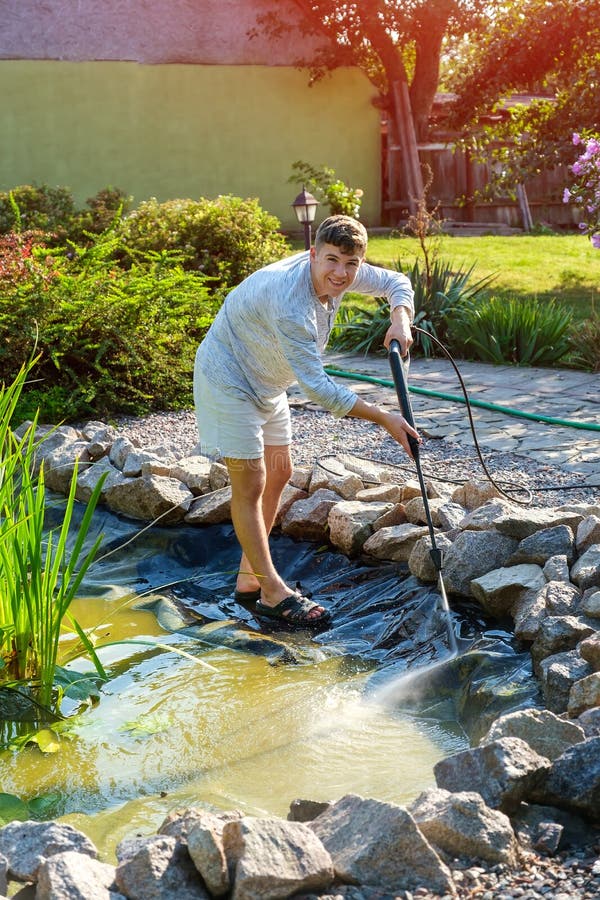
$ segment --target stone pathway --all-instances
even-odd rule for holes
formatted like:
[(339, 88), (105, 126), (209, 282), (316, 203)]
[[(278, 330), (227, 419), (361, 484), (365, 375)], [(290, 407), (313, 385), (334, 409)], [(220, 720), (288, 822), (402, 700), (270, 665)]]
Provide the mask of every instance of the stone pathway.
[[(600, 425), (600, 375), (569, 370), (488, 365), (483, 363), (459, 361), (457, 365), (466, 385), (470, 399), (555, 419)], [(472, 406), (472, 413), (479, 443), (484, 450), (516, 452), (572, 473), (589, 486), (600, 485), (600, 430), (589, 430), (538, 421)], [(410, 396), (416, 425), (427, 436), (443, 438), (474, 448), (466, 405), (462, 402), (411, 392)], [(462, 398), (462, 392), (456, 372), (448, 360), (415, 358), (411, 361), (409, 386)], [(324, 365), (391, 381), (391, 372), (387, 358), (329, 352), (324, 357)], [(395, 389), (336, 376), (336, 380), (349, 386), (364, 398), (381, 404), (398, 406)]]

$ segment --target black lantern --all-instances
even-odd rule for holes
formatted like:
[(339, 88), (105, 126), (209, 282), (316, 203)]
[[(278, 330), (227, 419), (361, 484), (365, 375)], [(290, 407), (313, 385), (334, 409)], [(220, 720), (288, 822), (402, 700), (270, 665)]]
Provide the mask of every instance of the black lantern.
[(311, 246), (311, 225), (314, 221), (317, 207), (319, 203), (313, 195), (306, 191), (304, 185), (302, 191), (292, 203), (298, 222), (302, 224), (304, 229), (305, 249), (308, 250)]

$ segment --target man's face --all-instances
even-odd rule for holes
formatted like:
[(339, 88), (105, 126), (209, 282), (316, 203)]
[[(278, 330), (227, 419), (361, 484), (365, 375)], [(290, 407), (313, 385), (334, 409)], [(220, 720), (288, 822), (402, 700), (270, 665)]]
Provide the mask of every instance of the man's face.
[(362, 253), (345, 254), (338, 246), (326, 243), (317, 248), (312, 247), (310, 252), (312, 281), (315, 291), (319, 297), (328, 295), (335, 297), (348, 289), (355, 279), (364, 258)]

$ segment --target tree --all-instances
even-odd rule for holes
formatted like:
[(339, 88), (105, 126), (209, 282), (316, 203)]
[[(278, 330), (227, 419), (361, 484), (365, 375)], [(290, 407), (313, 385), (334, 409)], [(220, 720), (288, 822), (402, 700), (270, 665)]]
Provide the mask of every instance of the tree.
[[(546, 169), (573, 162), (572, 133), (596, 133), (600, 128), (600, 108), (598, 102), (600, 86), (600, 0), (522, 0), (490, 12), (488, 29), (480, 31), (471, 42), (470, 51), (458, 64), (449, 84), (459, 94), (453, 112), (453, 123), (465, 132), (465, 143), (491, 164), (494, 175), (491, 187), (494, 193), (509, 193), (519, 182)], [(523, 90), (539, 96), (533, 101), (506, 109), (506, 99)]]
[[(298, 62), (310, 69), (312, 84), (334, 68), (351, 65), (360, 67), (378, 90), (377, 105), (386, 111), (394, 139), (404, 142), (403, 159), (411, 155), (417, 160), (416, 142), (427, 137), (429, 118), (439, 81), (440, 63), (445, 39), (453, 35), (461, 35), (468, 29), (476, 29), (491, 0), (346, 0), (288, 0), (300, 13), (300, 30), (303, 36), (317, 39), (319, 49), (311, 59)], [(273, 38), (286, 38), (299, 26), (285, 21), (274, 11), (258, 16), (257, 27), (249, 35), (256, 34), (260, 28)], [(406, 183), (410, 201), (415, 202), (415, 183)]]

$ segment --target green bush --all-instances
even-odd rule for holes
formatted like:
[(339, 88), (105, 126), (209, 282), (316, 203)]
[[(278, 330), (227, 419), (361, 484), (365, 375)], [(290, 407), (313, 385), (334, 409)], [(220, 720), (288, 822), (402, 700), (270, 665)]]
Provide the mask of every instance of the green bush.
[(571, 350), (568, 361), (577, 367), (596, 373), (600, 371), (600, 314), (594, 309), (589, 318), (572, 327), (569, 337)]
[(175, 250), (181, 253), (183, 268), (211, 277), (213, 291), (223, 291), (236, 285), (255, 270), (286, 255), (289, 250), (287, 242), (279, 231), (280, 221), (262, 209), (256, 199), (243, 199), (231, 196), (221, 196), (214, 199), (178, 199), (160, 203), (154, 198), (144, 202), (124, 219), (119, 227), (119, 233), (132, 258), (139, 252)]
[(324, 166), (316, 167), (301, 161), (297, 161), (292, 164), (293, 175), (289, 178), (287, 182), (303, 184), (316, 194), (318, 198), (329, 206), (330, 215), (346, 215), (358, 219), (363, 195), (362, 188), (351, 188), (336, 176), (334, 169)]
[(0, 332), (4, 337), (0, 350), (0, 380), (8, 381), (20, 360), (30, 355), (35, 344), (41, 357), (22, 396), (16, 417), (29, 418), (31, 409), (39, 406), (43, 421), (74, 420), (90, 415), (101, 416), (116, 412), (145, 413), (152, 410), (190, 406), (194, 352), (216, 313), (217, 301), (211, 299), (202, 275), (184, 271), (175, 254), (148, 254), (124, 270), (113, 261), (121, 243), (108, 231), (87, 247), (74, 247), (54, 257), (52, 277), (38, 271), (0, 292)]
[(120, 189), (108, 187), (103, 189), (86, 201), (87, 209), (77, 210), (71, 191), (65, 187), (52, 187), (45, 185), (22, 185), (5, 192), (0, 192), (0, 234), (38, 230), (46, 233), (46, 243), (60, 245), (69, 239), (78, 241), (83, 239), (85, 232), (99, 233), (106, 229), (121, 212), (126, 210), (131, 199)]
[(555, 302), (539, 302), (531, 298), (510, 298), (492, 297), (485, 300), (464, 305), (457, 316), (450, 321), (450, 331), (453, 345), (463, 347), (466, 355), (486, 362), (501, 364), (540, 365), (554, 365), (569, 353), (570, 347), (569, 334), (572, 323), (572, 313), (569, 309)]

